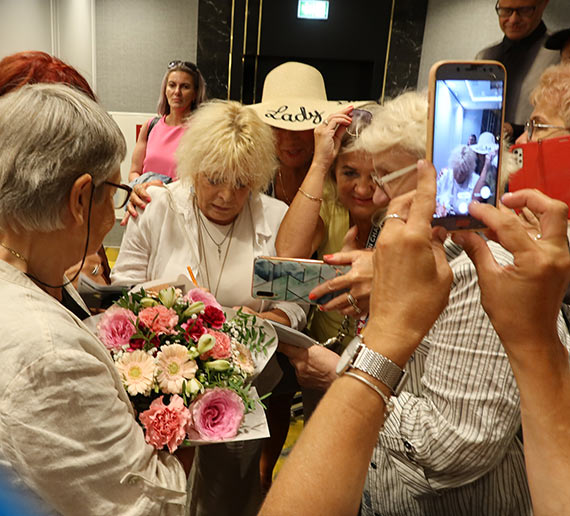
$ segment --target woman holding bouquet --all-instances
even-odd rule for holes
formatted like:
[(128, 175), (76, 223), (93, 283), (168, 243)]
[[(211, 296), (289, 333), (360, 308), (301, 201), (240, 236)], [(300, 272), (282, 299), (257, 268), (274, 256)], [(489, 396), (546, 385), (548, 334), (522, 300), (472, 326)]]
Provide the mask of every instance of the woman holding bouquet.
[[(112, 276), (113, 283), (134, 284), (161, 278), (174, 278), (191, 268), (199, 285), (207, 288), (223, 306), (242, 306), (245, 310), (296, 328), (302, 328), (306, 322), (304, 309), (293, 303), (272, 303), (251, 298), (251, 280), (254, 257), (262, 255), (274, 255), (276, 234), (287, 209), (285, 203), (262, 194), (272, 179), (276, 164), (271, 129), (259, 119), (253, 110), (236, 102), (216, 101), (202, 105), (192, 117), (177, 151), (179, 182), (149, 189), (153, 200), (140, 215), (129, 223)], [(192, 491), (192, 514), (238, 514), (243, 515), (256, 514), (260, 502), (259, 467), (260, 441), (246, 441), (238, 443), (202, 446), (197, 452)], [(261, 394), (270, 391), (279, 380), (279, 370), (276, 375), (266, 368), (259, 379), (264, 385), (256, 385)]]
[(63, 271), (97, 249), (114, 222), (114, 200), (124, 193), (120, 203), (127, 200), (129, 188), (118, 184), (120, 180), (119, 165), (125, 154), (125, 142), (117, 125), (96, 103), (71, 88), (61, 85), (35, 84), (6, 95), (0, 99), (0, 287), (1, 325), (4, 334), (0, 351), (3, 372), (0, 378), (0, 461), (2, 473), (12, 487), (28, 498), (36, 513), (96, 515), (107, 514), (151, 515), (184, 513), (186, 475), (178, 460), (146, 443), (118, 373), (106, 348), (75, 315), (86, 309)]

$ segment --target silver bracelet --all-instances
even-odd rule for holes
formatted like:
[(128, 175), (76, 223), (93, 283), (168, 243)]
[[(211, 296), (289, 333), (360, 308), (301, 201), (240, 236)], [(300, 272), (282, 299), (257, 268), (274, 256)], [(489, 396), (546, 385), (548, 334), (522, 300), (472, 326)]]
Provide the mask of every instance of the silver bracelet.
[(314, 196), (304, 191), (303, 189), (299, 188), (298, 187), (298, 191), (306, 197), (311, 200), (319, 202), (322, 202), (323, 200), (322, 198)]
[(362, 376), (349, 371), (345, 371), (344, 375), (349, 376), (358, 380), (374, 390), (377, 394), (381, 397), (385, 404), (384, 416), (386, 420), (388, 416), (394, 409), (394, 404), (392, 400), (375, 385), (370, 381)]

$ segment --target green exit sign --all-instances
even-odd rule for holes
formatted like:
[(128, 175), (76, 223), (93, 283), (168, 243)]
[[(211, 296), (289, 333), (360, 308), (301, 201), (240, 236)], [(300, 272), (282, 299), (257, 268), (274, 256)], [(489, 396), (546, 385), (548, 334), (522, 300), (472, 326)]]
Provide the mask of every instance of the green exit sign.
[(324, 20), (328, 19), (329, 5), (329, 0), (299, 0), (298, 5), (297, 17), (305, 19)]

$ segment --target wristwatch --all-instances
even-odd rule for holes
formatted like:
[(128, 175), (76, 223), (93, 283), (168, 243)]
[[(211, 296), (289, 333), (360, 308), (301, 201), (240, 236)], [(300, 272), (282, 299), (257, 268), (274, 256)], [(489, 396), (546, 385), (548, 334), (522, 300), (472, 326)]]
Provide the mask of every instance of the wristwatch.
[(336, 369), (338, 377), (351, 368), (355, 368), (364, 372), (381, 382), (389, 388), (393, 395), (398, 395), (402, 390), (408, 378), (408, 372), (402, 369), (388, 358), (370, 349), (365, 345), (361, 336), (357, 335), (349, 344), (341, 356)]

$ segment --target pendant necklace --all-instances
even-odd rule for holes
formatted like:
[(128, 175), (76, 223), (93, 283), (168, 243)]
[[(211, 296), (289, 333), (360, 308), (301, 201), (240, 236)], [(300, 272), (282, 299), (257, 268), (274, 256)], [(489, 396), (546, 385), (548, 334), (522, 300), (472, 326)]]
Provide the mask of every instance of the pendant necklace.
[(198, 208), (198, 212), (199, 224), (202, 226), (213, 243), (217, 246), (218, 258), (220, 261), (221, 257), (222, 249), (223, 245), (233, 232), (234, 227), (235, 223), (235, 218), (231, 225), (231, 226), (222, 240), (218, 243), (213, 237), (209, 231), (203, 219), (201, 213)]
[[(230, 229), (220, 244), (217, 243), (212, 237), (201, 218), (201, 213), (194, 200), (194, 206), (195, 214), (198, 219), (198, 244), (200, 259), (200, 267), (203, 262), (205, 268), (206, 278), (208, 285), (208, 290), (217, 298), (218, 291), (231, 244), (235, 225), (235, 220), (233, 221)], [(218, 255), (221, 260), (221, 247), (225, 241), (229, 238), (228, 245), (227, 245), (223, 260), (217, 280), (215, 290), (212, 292), (206, 253), (204, 244), (203, 235), (201, 230), (202, 225), (210, 238), (218, 248)]]

